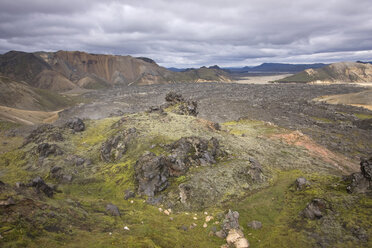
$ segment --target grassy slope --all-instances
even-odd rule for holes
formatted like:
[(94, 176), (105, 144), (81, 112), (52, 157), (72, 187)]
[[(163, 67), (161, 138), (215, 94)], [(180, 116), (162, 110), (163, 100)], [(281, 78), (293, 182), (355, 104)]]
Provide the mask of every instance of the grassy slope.
[[(31, 215), (29, 209), (34, 206), (25, 207), (20, 206), (18, 219), (12, 222), (6, 222), (2, 217), (0, 233), (4, 237), (0, 242), (1, 247), (188, 247), (220, 247), (225, 241), (213, 236), (209, 236), (210, 228), (214, 226), (220, 229), (219, 218), (220, 214), (229, 208), (240, 212), (240, 223), (244, 228), (244, 232), (253, 247), (290, 247), (313, 247), (316, 241), (307, 236), (305, 231), (310, 230), (321, 235), (329, 229), (322, 221), (305, 221), (298, 214), (313, 197), (323, 197), (330, 201), (336, 213), (336, 223), (357, 223), (372, 235), (369, 219), (369, 210), (372, 206), (371, 200), (364, 197), (355, 197), (345, 193), (345, 186), (337, 175), (337, 170), (317, 157), (312, 157), (306, 150), (269, 138), (273, 134), (286, 133), (290, 131), (257, 121), (245, 121), (224, 123), (221, 132), (209, 128), (211, 123), (191, 117), (169, 114), (165, 116), (143, 113), (126, 116), (126, 121), (120, 127), (112, 127), (119, 117), (87, 122), (87, 130), (80, 134), (71, 134), (68, 130), (62, 131), (66, 140), (58, 143), (66, 153), (78, 155), (92, 160), (94, 165), (78, 167), (64, 164), (65, 155), (47, 158), (51, 165), (36, 166), (37, 157), (28, 151), (32, 151), (35, 144), (30, 144), (23, 149), (7, 152), (0, 155), (0, 180), (12, 184), (18, 181), (24, 182), (36, 175), (42, 175), (49, 183), (55, 183), (49, 176), (49, 167), (55, 164), (62, 165), (64, 169), (71, 172), (77, 171), (73, 183), (59, 186), (63, 193), (57, 193), (53, 199), (35, 199), (35, 205), (46, 205), (46, 207), (35, 207)], [(137, 197), (132, 202), (123, 199), (124, 189), (135, 189), (133, 165), (138, 158), (144, 151), (151, 151), (157, 154), (166, 153), (160, 144), (167, 144), (182, 137), (192, 135), (206, 137), (217, 137), (230, 155), (227, 160), (219, 162), (218, 166), (228, 166), (234, 163), (248, 163), (248, 158), (253, 156), (261, 162), (268, 177), (268, 181), (252, 191), (238, 192), (227, 197), (225, 202), (203, 209), (215, 218), (206, 229), (202, 227), (205, 216), (202, 212), (193, 212), (175, 211), (169, 216), (159, 212), (158, 208), (144, 203), (145, 198)], [(102, 143), (110, 136), (119, 131), (135, 126), (139, 130), (139, 135), (121, 160), (114, 163), (104, 163), (100, 160), (98, 151)], [(303, 192), (295, 192), (291, 186), (296, 177), (305, 175), (312, 183), (312, 187)], [(112, 217), (105, 214), (106, 203), (115, 203), (122, 213), (122, 217)], [(251, 230), (246, 227), (246, 223), (252, 220), (263, 221), (263, 230)], [(23, 200), (23, 196), (9, 190), (0, 193), (0, 198), (4, 199), (11, 195), (17, 200)], [(350, 239), (349, 243), (337, 243), (335, 247), (357, 247), (362, 245)], [(188, 176), (172, 180), (171, 190), (175, 185), (188, 180)], [(189, 226), (196, 222), (196, 227), (187, 231), (179, 230), (180, 225)], [(51, 226), (57, 226), (62, 230), (54, 231), (46, 231)], [(341, 232), (332, 236), (342, 239), (346, 234)], [(123, 230), (123, 226), (128, 226), (130, 231)]]

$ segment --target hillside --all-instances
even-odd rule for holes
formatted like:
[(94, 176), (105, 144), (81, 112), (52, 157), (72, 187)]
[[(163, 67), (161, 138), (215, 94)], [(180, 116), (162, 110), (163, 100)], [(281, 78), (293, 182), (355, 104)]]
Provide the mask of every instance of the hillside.
[(0, 105), (8, 107), (21, 109), (26, 110), (34, 110), (51, 111), (58, 110), (67, 106), (71, 106), (71, 98), (65, 97), (53, 92), (32, 87), (24, 83), (20, 83), (6, 77), (0, 76)]
[(190, 82), (218, 82), (222, 81), (227, 82), (231, 81), (230, 76), (221, 70), (213, 69), (203, 69), (200, 73), (180, 72), (172, 72), (158, 65), (151, 59), (142, 57), (136, 58), (129, 56), (122, 56), (95, 54), (75, 51), (42, 52), (29, 53), (13, 51), (0, 55), (0, 75), (5, 76), (17, 81), (25, 82), (31, 86), (43, 89), (47, 89), (55, 91), (64, 91), (79, 87), (90, 89), (98, 89), (110, 87), (115, 84), (128, 85), (143, 85), (167, 83)]
[(334, 95), (323, 96), (315, 99), (315, 100), (322, 101), (326, 102), (330, 104), (342, 104), (355, 106), (362, 107), (367, 109), (372, 110), (372, 90), (361, 91), (363, 92), (346, 94)]
[[(0, 154), (0, 213), (7, 218), (0, 218), (1, 232), (0, 246), (5, 247), (181, 247), (220, 247), (227, 242), (231, 244), (231, 230), (238, 231), (240, 241), (249, 242), (252, 247), (335, 247), (346, 243), (351, 247), (367, 247), (371, 245), (370, 209), (372, 204), (369, 196), (361, 192), (357, 193), (358, 188), (342, 176), (359, 170), (358, 164), (341, 154), (332, 152), (300, 132), (281, 128), (270, 123), (245, 119), (218, 124), (195, 117), (198, 112), (188, 112), (190, 105), (197, 107), (195, 103), (174, 94), (167, 96), (167, 103), (148, 111), (98, 120), (83, 121), (76, 119), (61, 126), (44, 125), (31, 132), (23, 141), (23, 145)], [(354, 174), (364, 176), (361, 172)]]
[(277, 82), (284, 83), (296, 82), (301, 83), (312, 83), (310, 82), (320, 83), (324, 82), (329, 83), (339, 82), (344, 83), (353, 83), (372, 82), (372, 65), (370, 64), (351, 62), (343, 62), (339, 63), (334, 63), (318, 69), (308, 69), (296, 74), (277, 81)]
[(24, 83), (20, 83), (6, 77), (0, 76), (0, 120), (2, 120), (29, 125), (32, 125), (38, 123), (48, 123), (58, 119), (58, 110), (68, 107), (77, 102), (77, 99), (70, 97), (60, 95), (51, 91), (32, 87)]

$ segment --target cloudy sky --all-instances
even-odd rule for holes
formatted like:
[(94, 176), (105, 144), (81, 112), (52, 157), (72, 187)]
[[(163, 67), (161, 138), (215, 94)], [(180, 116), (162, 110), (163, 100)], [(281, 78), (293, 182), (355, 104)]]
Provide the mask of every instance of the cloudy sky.
[(283, 62), (298, 63), (372, 60), (372, 0), (251, 0), (129, 0), (118, 1), (102, 0), (0, 0), (0, 54), (10, 50), (35, 51), (77, 50), (95, 53), (141, 56), (150, 57), (163, 66), (190, 67), (205, 65), (239, 66), (259, 64), (263, 62)]

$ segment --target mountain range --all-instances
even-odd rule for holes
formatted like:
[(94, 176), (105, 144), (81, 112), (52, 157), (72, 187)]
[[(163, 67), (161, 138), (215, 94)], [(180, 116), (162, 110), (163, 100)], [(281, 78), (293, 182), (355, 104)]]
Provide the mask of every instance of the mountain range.
[(125, 56), (94, 54), (76, 51), (40, 52), (30, 53), (15, 51), (11, 51), (0, 56), (0, 75), (19, 82), (24, 82), (33, 87), (38, 88), (56, 91), (64, 91), (79, 87), (89, 89), (97, 89), (110, 87), (116, 84), (127, 85), (145, 85), (161, 83), (194, 82), (232, 82), (229, 74), (222, 70), (205, 68), (184, 72), (174, 72), (158, 65), (152, 59), (141, 57), (136, 58), (129, 56)]
[[(313, 69), (320, 68), (328, 64), (319, 63), (309, 64), (298, 64), (276, 63), (263, 63), (263, 64), (256, 66), (233, 67), (223, 67), (221, 68), (216, 65), (208, 67), (208, 68), (213, 69), (221, 69), (232, 74), (251, 73), (295, 73), (300, 72), (304, 70), (312, 68)], [(177, 72), (189, 70), (191, 69), (187, 69), (177, 68), (172, 67), (167, 69)]]

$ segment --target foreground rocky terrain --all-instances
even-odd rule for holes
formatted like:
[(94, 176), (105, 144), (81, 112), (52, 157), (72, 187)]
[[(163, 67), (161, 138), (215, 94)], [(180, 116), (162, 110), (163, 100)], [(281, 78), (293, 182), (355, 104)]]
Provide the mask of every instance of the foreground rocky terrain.
[(372, 246), (371, 199), (372, 144), (371, 121), (372, 112), (367, 109), (343, 105), (330, 105), (312, 100), (322, 95), (355, 93), (365, 89), (360, 87), (344, 85), (317, 86), (300, 84), (279, 85), (199, 84), (118, 87), (110, 90), (89, 93), (83, 96), (92, 101), (64, 110), (55, 124), (30, 128), (16, 127), (11, 123), (1, 122), (1, 136), (4, 141), (0, 147), (0, 210), (1, 216), (0, 243), (2, 247), (205, 247), (366, 247)]

